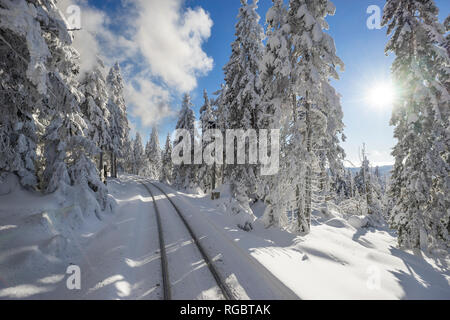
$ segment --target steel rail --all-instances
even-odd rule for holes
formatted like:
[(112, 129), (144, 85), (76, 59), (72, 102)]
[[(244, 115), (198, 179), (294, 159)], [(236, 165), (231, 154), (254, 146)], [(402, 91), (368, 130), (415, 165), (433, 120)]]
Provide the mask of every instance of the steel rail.
[(223, 295), (226, 300), (236, 300), (233, 294), (220, 275), (212, 261), (206, 252), (206, 251), (199, 241), (193, 230), (181, 212), (178, 207), (167, 194), (167, 193), (158, 186), (151, 182), (149, 182), (152, 186), (158, 189), (169, 201), (172, 205), (185, 226), (189, 233), (193, 241), (196, 245), (204, 260), (215, 280)]

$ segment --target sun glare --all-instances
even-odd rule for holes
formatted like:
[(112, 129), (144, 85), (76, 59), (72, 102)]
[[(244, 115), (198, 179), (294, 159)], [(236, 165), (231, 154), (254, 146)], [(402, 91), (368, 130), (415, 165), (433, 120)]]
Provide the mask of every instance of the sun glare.
[(391, 108), (394, 101), (395, 92), (391, 84), (375, 84), (369, 92), (368, 99), (369, 102), (372, 107), (378, 109), (387, 109)]

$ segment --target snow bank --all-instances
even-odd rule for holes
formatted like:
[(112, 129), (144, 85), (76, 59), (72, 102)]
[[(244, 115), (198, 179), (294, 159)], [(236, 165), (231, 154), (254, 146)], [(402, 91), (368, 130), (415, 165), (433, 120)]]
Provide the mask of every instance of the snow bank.
[[(115, 201), (110, 196), (110, 205), (108, 210), (96, 215), (97, 203), (92, 194), (84, 192), (75, 187), (68, 187), (63, 194), (61, 190), (49, 195), (44, 195), (23, 189), (20, 185), (16, 176), (9, 174), (0, 181), (0, 298), (29, 297), (24, 292), (42, 292), (38, 290), (32, 290), (26, 291), (22, 285), (28, 285), (43, 277), (58, 274), (68, 266), (72, 259), (76, 259), (81, 253), (81, 249), (85, 243), (81, 234), (94, 232), (104, 224), (101, 220), (114, 211)], [(18, 288), (14, 292), (5, 288)]]
[(364, 216), (353, 216), (355, 215), (348, 217), (348, 223), (355, 228), (358, 229), (369, 226), (368, 225), (368, 218)]
[[(220, 192), (220, 198), (215, 201), (216, 207), (220, 208), (222, 211), (231, 217), (235, 225), (244, 230), (249, 231), (253, 228), (252, 223), (257, 219), (250, 205), (250, 201), (248, 198), (242, 199), (237, 199), (233, 197), (231, 184), (224, 184), (215, 190), (215, 192)], [(197, 195), (202, 195), (197, 193)]]
[[(236, 228), (233, 217), (224, 213), (224, 199), (213, 201), (206, 197), (178, 193), (174, 200), (188, 202), (195, 208), (188, 211), (192, 216), (191, 221), (208, 221), (233, 244), (263, 265), (277, 278), (303, 299), (450, 299), (450, 256), (428, 256), (398, 249), (396, 235), (373, 217), (369, 219), (363, 216), (342, 212), (330, 205), (326, 213), (316, 210), (313, 215), (311, 233), (305, 236), (299, 236), (274, 228), (266, 229), (259, 220), (255, 221), (251, 232), (245, 232)], [(235, 272), (234, 282), (245, 287), (249, 280)], [(251, 289), (247, 289), (250, 298), (264, 298), (273, 297), (273, 293), (250, 295)], [(214, 243), (214, 234), (208, 234), (208, 243)], [(233, 262), (234, 266), (227, 271), (232, 274), (239, 262)], [(253, 208), (260, 211), (260, 204), (255, 204)], [(227, 258), (224, 253), (222, 260), (226, 263)], [(349, 205), (357, 211), (354, 203)]]

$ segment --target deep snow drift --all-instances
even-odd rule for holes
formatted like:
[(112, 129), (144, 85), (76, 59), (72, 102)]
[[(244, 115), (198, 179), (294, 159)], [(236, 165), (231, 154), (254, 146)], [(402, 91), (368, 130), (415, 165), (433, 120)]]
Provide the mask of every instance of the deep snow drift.
[[(308, 236), (298, 236), (273, 228), (267, 229), (257, 220), (253, 225), (253, 231), (246, 232), (236, 227), (236, 219), (227, 210), (227, 196), (213, 202), (207, 195), (193, 195), (177, 192), (163, 184), (159, 184), (183, 212), (228, 285), (239, 299), (392, 299), (450, 299), (450, 284), (449, 259), (414, 255), (410, 252), (397, 249), (395, 235), (386, 228), (364, 228), (365, 220), (332, 211), (327, 215), (314, 214), (312, 230)], [(110, 180), (108, 187), (113, 208), (111, 212), (95, 213), (84, 203), (82, 208), (73, 205), (78, 193), (74, 190), (65, 197), (59, 192), (49, 196), (41, 196), (22, 189), (14, 177), (0, 185), (0, 299), (42, 299), (162, 299), (161, 275), (158, 239), (152, 199), (140, 184), (141, 178), (123, 175), (120, 180)], [(168, 255), (171, 260), (171, 281), (178, 298), (199, 299), (213, 299), (220, 298), (216, 288), (205, 273), (206, 267), (192, 249), (193, 245), (180, 226), (166, 199), (155, 190), (155, 198), (163, 217)], [(82, 291), (69, 291), (66, 286), (66, 268), (72, 264), (80, 265), (82, 273)], [(256, 217), (260, 216), (264, 207), (259, 203), (252, 207)]]

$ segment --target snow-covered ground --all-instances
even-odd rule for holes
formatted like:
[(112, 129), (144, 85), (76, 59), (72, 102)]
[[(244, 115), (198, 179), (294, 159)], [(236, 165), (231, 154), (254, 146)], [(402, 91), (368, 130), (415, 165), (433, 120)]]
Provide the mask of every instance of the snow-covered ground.
[[(274, 228), (266, 229), (257, 221), (252, 232), (246, 232), (236, 227), (235, 219), (224, 210), (225, 198), (213, 201), (206, 196), (184, 194), (158, 183), (180, 208), (233, 293), (238, 299), (423, 299), (450, 299), (450, 276), (448, 258), (420, 257), (396, 248), (396, 239), (389, 230), (356, 228), (343, 216), (315, 216), (311, 234), (305, 237), (297, 236)], [(120, 180), (111, 180), (108, 185), (111, 201), (115, 204), (113, 212), (100, 214), (85, 212), (73, 204), (71, 197), (64, 197), (58, 192), (49, 196), (42, 196), (21, 189), (14, 178), (0, 187), (0, 299), (31, 299), (162, 299), (161, 267), (157, 229), (152, 199), (140, 182), (140, 177), (122, 176)], [(221, 299), (221, 294), (171, 205), (156, 188), (152, 188), (161, 214), (166, 243), (173, 297), (185, 299)], [(66, 269), (71, 263), (81, 267), (81, 290), (69, 291), (66, 286)], [(257, 215), (262, 208), (255, 205), (254, 211)]]
[[(243, 258), (247, 255), (255, 259), (264, 266), (302, 299), (450, 299), (450, 282), (449, 257), (432, 257), (415, 255), (411, 252), (398, 249), (395, 235), (387, 228), (354, 228), (358, 224), (353, 221), (349, 222), (345, 217), (315, 215), (311, 233), (303, 238), (275, 228), (266, 229), (260, 222), (256, 221), (252, 232), (246, 232), (236, 227), (232, 217), (224, 209), (224, 203), (227, 199), (212, 201), (208, 196), (190, 195), (175, 191), (166, 186), (166, 190), (171, 192), (175, 203), (179, 203), (181, 208), (191, 208), (193, 225), (199, 229), (203, 225), (208, 225), (212, 228), (204, 227), (200, 230), (214, 230), (208, 236), (224, 239), (234, 244)], [(249, 286), (249, 297), (254, 298), (265, 298), (258, 292), (253, 293)], [(246, 283), (246, 277), (235, 273), (238, 283)], [(263, 208), (253, 208), (256, 215)], [(227, 260), (231, 265), (234, 261)], [(215, 251), (219, 252), (218, 248), (214, 247)]]
[[(122, 181), (109, 181), (109, 189), (112, 197), (117, 204), (113, 214), (102, 215), (100, 220), (95, 216), (84, 216), (65, 202), (66, 207), (60, 208), (57, 201), (58, 193), (50, 196), (35, 196), (18, 188), (12, 194), (0, 197), (0, 273), (2, 280), (0, 287), (0, 298), (15, 298), (90, 299), (141, 298), (158, 299), (160, 293), (159, 284), (159, 259), (157, 234), (153, 220), (151, 202), (145, 190), (133, 178), (123, 177)], [(82, 290), (69, 291), (66, 286), (66, 270), (71, 263), (80, 266)]]

